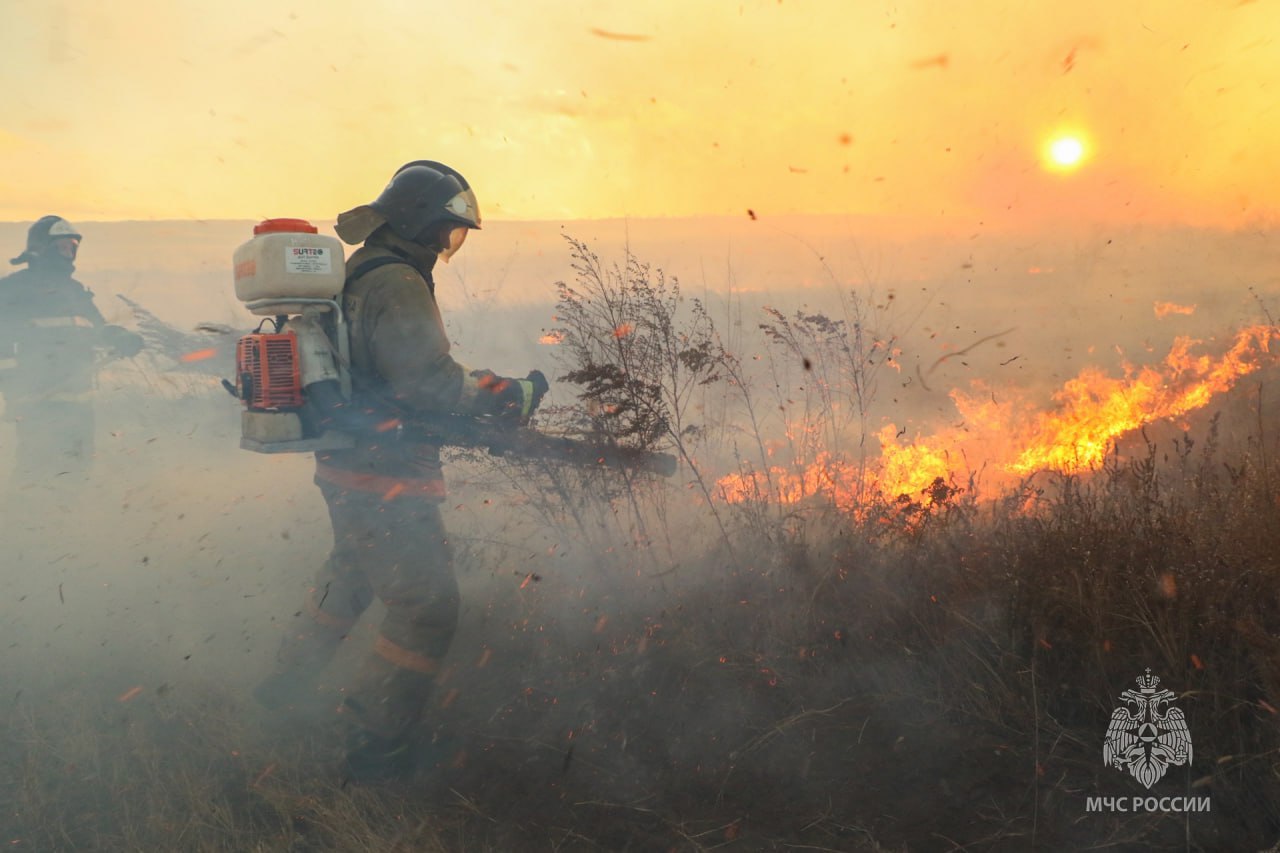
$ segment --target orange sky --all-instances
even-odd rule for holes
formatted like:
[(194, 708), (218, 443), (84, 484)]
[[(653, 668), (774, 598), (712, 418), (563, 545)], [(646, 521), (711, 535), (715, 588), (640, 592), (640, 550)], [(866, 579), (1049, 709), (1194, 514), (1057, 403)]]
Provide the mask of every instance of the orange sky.
[[(442, 159), (471, 178), (486, 216), (508, 220), (800, 212), (892, 215), (973, 224), (1067, 219), (1226, 225), (1275, 221), (1280, 191), (1280, 3), (1263, 0), (1087, 0), (1049, 5), (1008, 0), (857, 2), (846, 0), (743, 0), (739, 2), (528, 0), (308, 2), (153, 0), (6, 0), (0, 43), (0, 220), (29, 220), (52, 210), (74, 219), (309, 217), (322, 220), (375, 196), (397, 165), (414, 158)], [(1041, 149), (1062, 128), (1080, 133), (1089, 153), (1081, 167), (1060, 173), (1045, 168)]]

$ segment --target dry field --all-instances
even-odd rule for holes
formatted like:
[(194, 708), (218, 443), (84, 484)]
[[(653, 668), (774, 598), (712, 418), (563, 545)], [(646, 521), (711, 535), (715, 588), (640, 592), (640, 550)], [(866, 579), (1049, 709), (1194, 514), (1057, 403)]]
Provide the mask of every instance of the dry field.
[[(206, 377), (148, 358), (104, 373), (93, 481), (82, 489), (28, 488), (9, 504), (1, 595), (0, 841), (14, 850), (384, 851), (645, 850), (1263, 850), (1280, 839), (1280, 429), (1273, 325), (1266, 306), (1170, 363), (1165, 345), (1130, 348), (1126, 360), (1160, 370), (1154, 393), (1138, 393), (1142, 373), (1096, 359), (1107, 382), (982, 427), (938, 389), (917, 396), (913, 373), (942, 389), (957, 385), (961, 359), (923, 350), (923, 321), (854, 300), (826, 314), (789, 305), (726, 328), (718, 310), (701, 317), (642, 264), (617, 278), (580, 257), (568, 280), (588, 305), (563, 294), (556, 312), (569, 332), (558, 376), (577, 371), (586, 399), (559, 390), (545, 428), (585, 423), (629, 441), (650, 441), (682, 456), (678, 477), (654, 481), (463, 455), (453, 460), (447, 518), (456, 540), (464, 599), (462, 625), (419, 737), (415, 778), (383, 786), (352, 786), (335, 771), (340, 741), (333, 709), (372, 636), (376, 606), (351, 636), (309, 710), (277, 716), (255, 708), (247, 691), (269, 667), (279, 633), (331, 543), (307, 458), (257, 456), (236, 450), (237, 405)], [(1148, 788), (1102, 761), (1103, 741), (1120, 696), (1149, 667), (1176, 696), (1194, 743), (1194, 756)], [(1015, 470), (1032, 441), (1048, 439), (1046, 416), (1116, 415), (1108, 390), (1164, 413), (1105, 436), (1101, 458), (1067, 467)], [(1089, 811), (1089, 798), (1207, 797), (1211, 809), (1194, 813)], [(1074, 361), (1025, 383), (1028, 392), (1080, 378)], [(1224, 367), (1238, 328), (1259, 329), (1233, 370)], [(611, 351), (647, 383), (610, 383)], [(992, 342), (973, 349), (997, 366), (1017, 353)], [(663, 418), (640, 417), (657, 399)], [(1223, 386), (1195, 397), (1197, 381)]]

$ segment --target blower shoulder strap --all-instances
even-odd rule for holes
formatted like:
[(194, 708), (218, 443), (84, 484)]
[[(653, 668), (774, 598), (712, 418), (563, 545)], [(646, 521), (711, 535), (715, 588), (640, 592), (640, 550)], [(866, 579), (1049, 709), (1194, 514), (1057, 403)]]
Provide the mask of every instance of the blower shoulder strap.
[(402, 264), (409, 265), (408, 261), (395, 256), (382, 256), (367, 260), (348, 272), (346, 279), (348, 282), (359, 278), (380, 267), (391, 264)]
[[(385, 255), (367, 260), (347, 271), (345, 282), (349, 283), (380, 267), (393, 264), (402, 264), (413, 267), (410, 261), (402, 257)], [(381, 404), (391, 413), (399, 411), (394, 403), (387, 398), (373, 390), (378, 384), (373, 377), (365, 376), (359, 384), (364, 388), (371, 399), (371, 403)], [(353, 376), (361, 373), (353, 364), (347, 363), (343, 366), (350, 371)], [(427, 275), (426, 280), (431, 293), (434, 297), (434, 283), (431, 277)], [(342, 359), (335, 354), (335, 358)], [(346, 334), (350, 334), (349, 328)]]
[[(346, 282), (352, 281), (379, 267), (391, 264), (403, 264), (418, 269), (408, 259), (396, 256), (382, 256), (367, 260), (350, 271), (346, 278)], [(428, 273), (423, 276), (430, 292), (434, 298), (435, 283), (432, 276)]]

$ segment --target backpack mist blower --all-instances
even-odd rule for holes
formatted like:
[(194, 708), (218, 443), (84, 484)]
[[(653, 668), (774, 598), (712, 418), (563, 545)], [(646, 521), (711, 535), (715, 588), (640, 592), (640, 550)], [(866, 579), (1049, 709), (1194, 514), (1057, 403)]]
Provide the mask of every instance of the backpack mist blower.
[[(251, 313), (264, 318), (257, 331), (238, 340), (235, 383), (224, 380), (223, 385), (243, 403), (240, 447), (260, 453), (305, 452), (352, 448), (357, 435), (382, 433), (389, 416), (352, 405), (349, 366), (349, 340), (341, 300), (347, 274), (342, 243), (336, 238), (319, 235), (312, 224), (302, 219), (268, 219), (255, 226), (253, 237), (234, 251), (235, 294)], [(677, 468), (673, 455), (601, 441), (550, 435), (486, 418), (443, 412), (421, 412), (402, 422), (396, 417), (395, 439), (447, 446), (482, 448), (495, 455), (554, 460), (577, 466), (622, 468), (672, 476)]]
[(346, 371), (348, 339), (340, 299), (345, 280), (345, 262), (342, 244), (337, 238), (319, 235), (315, 226), (302, 219), (266, 219), (254, 227), (254, 237), (236, 249), (233, 258), (236, 296), (252, 314), (265, 318), (256, 332), (240, 338), (237, 346), (235, 384), (223, 383), (243, 404), (240, 447), (262, 453), (299, 452), (348, 448), (355, 445), (351, 435), (316, 416), (316, 403), (328, 403), (328, 408), (340, 407), (350, 393), (350, 379)]

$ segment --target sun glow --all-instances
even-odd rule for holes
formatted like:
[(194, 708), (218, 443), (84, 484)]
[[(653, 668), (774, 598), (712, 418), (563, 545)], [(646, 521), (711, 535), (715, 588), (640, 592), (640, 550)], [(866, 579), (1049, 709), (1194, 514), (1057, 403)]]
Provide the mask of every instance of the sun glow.
[(1083, 163), (1088, 152), (1084, 141), (1079, 135), (1060, 135), (1050, 140), (1045, 147), (1044, 153), (1047, 166), (1052, 169), (1059, 171), (1070, 171), (1075, 169)]

